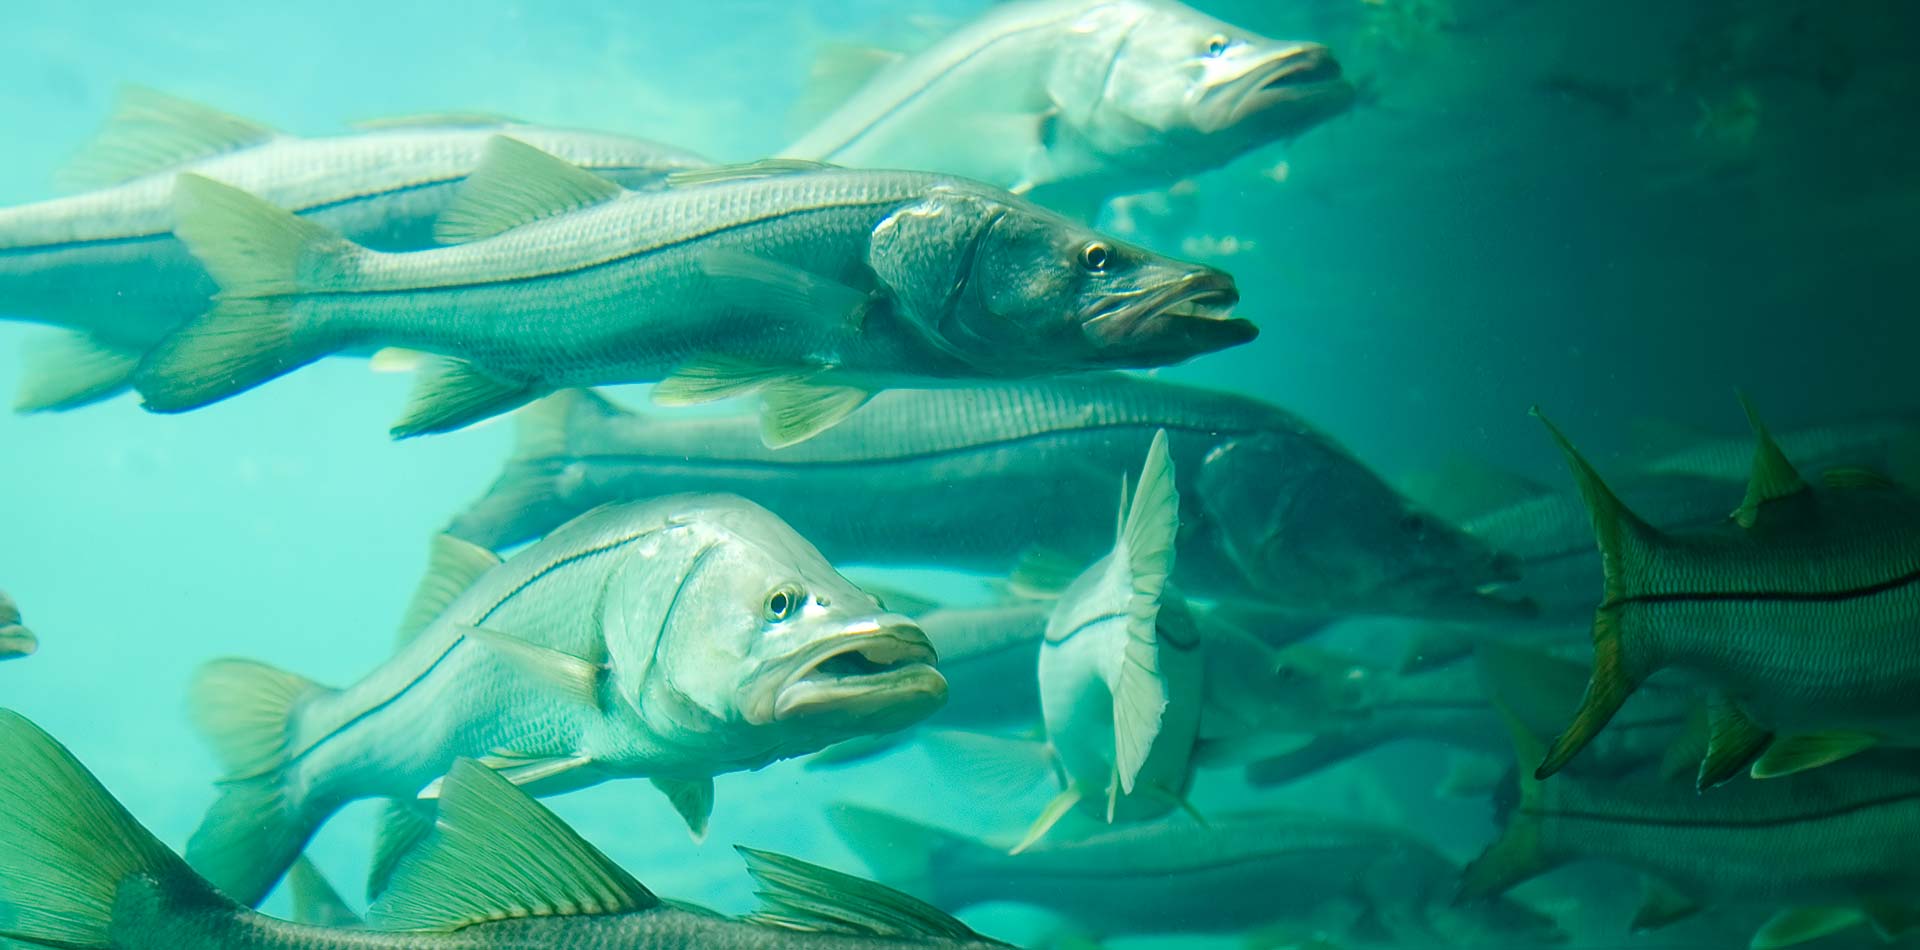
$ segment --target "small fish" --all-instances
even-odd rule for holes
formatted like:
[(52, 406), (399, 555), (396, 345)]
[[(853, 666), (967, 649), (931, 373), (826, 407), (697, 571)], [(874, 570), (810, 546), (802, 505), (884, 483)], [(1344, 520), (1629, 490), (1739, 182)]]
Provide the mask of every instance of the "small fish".
[(220, 891), (137, 822), (66, 749), (19, 714), (0, 709), (0, 831), (0, 898), (9, 906), (0, 923), (0, 940), (71, 950), (147, 950), (159, 946), (248, 950), (309, 950), (352, 947), (367, 950), (473, 950), (566, 947), (581, 950), (714, 950), (876, 950), (888, 947), (928, 947), (950, 950), (1006, 948), (928, 904), (863, 879), (769, 852), (738, 848), (757, 884), (764, 908), (743, 918), (728, 918), (686, 903), (661, 899), (512, 783), (471, 760), (458, 760), (449, 773), (437, 828), (399, 871), (392, 887), (370, 910), (367, 928), (285, 922), (258, 913)]
[(1014, 851), (1025, 851), (1075, 808), (1103, 815), (1108, 823), (1155, 818), (1183, 804), (1192, 776), (1191, 753), (1200, 728), (1204, 659), (1199, 632), (1178, 594), (1168, 590), (1179, 523), (1179, 502), (1165, 430), (1155, 433), (1130, 504), (1123, 491), (1119, 531), (1111, 552), (1079, 575), (1050, 614), (1039, 656), (1040, 702), (1048, 744), (1064, 778), (1065, 788), (1044, 810)]
[(1593, 622), (1594, 670), (1573, 722), (1548, 751), (1536, 773), (1541, 779), (1561, 769), (1603, 729), (1631, 693), (1658, 669), (1684, 669), (1715, 690), (1710, 743), (1697, 777), (1701, 788), (1716, 786), (1746, 768), (1757, 778), (1789, 774), (1847, 757), (1876, 744), (1920, 745), (1920, 537), (1920, 498), (1875, 472), (1848, 468), (1828, 470), (1817, 489), (1804, 480), (1748, 405), (1756, 446), (1746, 497), (1730, 520), (1715, 528), (1685, 533), (1661, 532), (1626, 508), (1560, 432), (1549, 424), (1590, 510), (1603, 562), (1605, 593)]
[(227, 767), (223, 791), (187, 847), (188, 859), (226, 894), (257, 904), (331, 813), (357, 798), (394, 799), (375, 867), (375, 885), (427, 827), (407, 803), (439, 793), (437, 780), (457, 756), (480, 757), (535, 795), (555, 794), (619, 777), (649, 776), (700, 835), (713, 805), (713, 775), (755, 768), (863, 733), (897, 730), (933, 712), (947, 693), (925, 635), (904, 616), (885, 612), (776, 517), (744, 500), (725, 496), (679, 496), (604, 508), (581, 518), (505, 562), (463, 543), (441, 538), (422, 598), (408, 613), (418, 627), (394, 657), (349, 688), (334, 690), (249, 660), (222, 660), (205, 667), (192, 688), (191, 712)]
[(0, 660), (23, 657), (35, 653), (39, 647), (37, 637), (21, 623), (21, 615), (15, 603), (4, 593), (0, 591)]
[(998, 842), (983, 842), (861, 806), (842, 804), (829, 811), (832, 824), (882, 880), (952, 911), (986, 903), (1011, 902), (1047, 909), (1106, 936), (1247, 932), (1280, 924), (1330, 925), (1348, 938), (1385, 927), (1386, 946), (1406, 947), (1538, 946), (1566, 939), (1551, 919), (1506, 898), (1457, 905), (1451, 900), (1460, 866), (1406, 831), (1321, 815), (1279, 811), (1227, 813), (1210, 816), (1205, 826), (1181, 819), (1121, 826), (1073, 839), (1046, 839), (1020, 855), (1010, 855)]
[(1032, 0), (1001, 5), (934, 46), (882, 70), (838, 109), (782, 152), (784, 156), (855, 166), (943, 170), (997, 184), (1088, 219), (1102, 201), (1118, 194), (1160, 187), (1223, 165), (1256, 148), (1295, 137), (1346, 110), (1356, 93), (1329, 50), (1319, 44), (1273, 40), (1225, 23), (1172, 0)]
[(432, 220), (453, 200), (456, 185), (479, 164), (488, 140), (503, 131), (628, 186), (645, 187), (671, 172), (705, 167), (706, 161), (679, 149), (617, 135), (528, 125), (499, 117), (421, 116), (353, 134), (319, 138), (295, 137), (215, 109), (148, 90), (126, 90), (113, 118), (77, 160), (68, 181), (93, 189), (73, 196), (0, 209), (0, 317), (50, 324), (68, 331), (33, 340), (16, 406), (23, 411), (70, 409), (124, 392), (142, 355), (175, 328), (205, 311), (217, 286), (174, 236), (173, 178), (183, 170), (240, 188), (368, 246), (393, 251), (434, 247)]
[(1616, 781), (1572, 775), (1545, 783), (1530, 776), (1524, 765), (1543, 754), (1542, 744), (1527, 728), (1515, 725), (1513, 738), (1522, 766), (1517, 772), (1518, 796), (1502, 808), (1500, 837), (1464, 871), (1460, 892), (1467, 901), (1493, 896), (1557, 867), (1588, 859), (1623, 864), (1646, 874), (1642, 903), (1631, 925), (1635, 931), (1664, 927), (1714, 905), (1754, 906), (1777, 912), (1750, 941), (1755, 950), (1775, 950), (1869, 922), (1888, 939), (1911, 929), (1920, 912), (1912, 896), (1920, 890), (1920, 866), (1911, 857), (1920, 845), (1920, 769), (1911, 755), (1899, 750), (1870, 753), (1825, 768), (1772, 782), (1737, 781), (1705, 797), (1686, 784), (1653, 778)]
[(570, 386), (657, 381), (655, 401), (681, 405), (761, 392), (767, 445), (790, 445), (834, 425), (881, 388), (1170, 364), (1254, 339), (1254, 324), (1227, 315), (1239, 298), (1230, 275), (1120, 243), (993, 187), (938, 174), (845, 170), (805, 163), (775, 162), (675, 174), (665, 188), (635, 193), (516, 139), (502, 136), (436, 223), (436, 235), (459, 246), (400, 254), (375, 252), (236, 189), (192, 174), (177, 178), (178, 233), (222, 287), (216, 308), (167, 339), (144, 363), (135, 382), (151, 410), (177, 413), (221, 400), (342, 349), (398, 346), (450, 357), (424, 374), (395, 437), (450, 431)]
[(1487, 588), (1519, 576), (1512, 561), (1409, 502), (1331, 438), (1290, 413), (1245, 396), (1118, 374), (983, 384), (971, 388), (884, 392), (844, 423), (800, 445), (770, 452), (762, 442), (757, 421), (744, 415), (699, 418), (630, 412), (592, 393), (563, 392), (518, 414), (518, 446), (489, 492), (451, 522), (448, 532), (498, 550), (539, 537), (567, 518), (606, 502), (701, 490), (739, 493), (777, 512), (837, 563), (936, 566), (1004, 577), (1032, 566), (1041, 550), (1066, 566), (1061, 585), (1113, 544), (1112, 486), (1137, 467), (1157, 430), (1166, 429), (1182, 507), (1175, 581), (1190, 596), (1244, 600), (1317, 618), (1355, 614), (1484, 619), (1527, 615), (1529, 608)]

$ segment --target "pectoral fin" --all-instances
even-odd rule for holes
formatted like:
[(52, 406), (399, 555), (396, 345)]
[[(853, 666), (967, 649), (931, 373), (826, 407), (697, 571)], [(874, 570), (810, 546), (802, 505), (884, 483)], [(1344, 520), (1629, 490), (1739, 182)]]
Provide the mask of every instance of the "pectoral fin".
[(802, 442), (836, 425), (867, 402), (873, 394), (868, 390), (848, 385), (824, 385), (803, 381), (785, 381), (768, 386), (763, 393), (762, 438), (769, 448), (782, 448)]
[(607, 668), (604, 664), (546, 647), (509, 634), (477, 627), (464, 627), (463, 632), (468, 638), (485, 647), (506, 663), (570, 701), (596, 708), (600, 706), (601, 689)]
[[(589, 775), (581, 771), (593, 765), (595, 760), (585, 755), (550, 757), (531, 757), (502, 752), (497, 752), (474, 760), (505, 780), (536, 797), (572, 789), (593, 783), (582, 780)], [(426, 786), (418, 795), (419, 800), (434, 800), (442, 797), (445, 781), (444, 776)]]
[(1790, 908), (1780, 911), (1767, 921), (1754, 936), (1749, 946), (1753, 950), (1780, 950), (1824, 937), (1858, 925), (1865, 919), (1863, 912), (1856, 907), (1834, 906)]
[(1879, 742), (1877, 737), (1864, 733), (1840, 731), (1789, 736), (1776, 740), (1752, 765), (1751, 774), (1754, 779), (1764, 779), (1784, 776), (1830, 764), (1864, 751)]
[(714, 801), (714, 785), (711, 778), (687, 779), (655, 777), (650, 780), (666, 796), (686, 822), (695, 842), (704, 841)]

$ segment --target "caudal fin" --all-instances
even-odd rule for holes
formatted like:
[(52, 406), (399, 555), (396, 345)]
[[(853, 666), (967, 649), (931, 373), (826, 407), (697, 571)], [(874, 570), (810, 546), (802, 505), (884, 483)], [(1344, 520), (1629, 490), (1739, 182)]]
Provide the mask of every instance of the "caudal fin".
[(1497, 817), (1502, 827), (1494, 842), (1463, 869), (1458, 898), (1462, 901), (1484, 901), (1498, 896), (1521, 883), (1552, 869), (1559, 863), (1544, 847), (1541, 814), (1544, 794), (1541, 781), (1528, 772), (1525, 764), (1541, 755), (1540, 740), (1530, 729), (1517, 719), (1497, 694), (1490, 697), (1506, 724), (1513, 742), (1517, 766), (1513, 773), (1517, 788), (1517, 800), (1501, 801)]
[(190, 692), (190, 714), (228, 771), (221, 780), (222, 792), (188, 843), (187, 861), (223, 892), (253, 907), (263, 900), (304, 849), (322, 816), (311, 816), (287, 793), (285, 772), (290, 752), (291, 721), (300, 706), (326, 689), (298, 676), (249, 660), (226, 659), (210, 663), (200, 670)]
[(0, 859), (0, 898), (8, 912), (0, 917), (0, 942), (14, 941), (30, 947), (76, 950), (130, 945), (112, 938), (116, 900), (128, 879), (138, 877), (178, 898), (225, 903), (187, 865), (134, 819), (66, 749), (24, 717), (7, 709), (0, 711)]
[(133, 378), (149, 410), (171, 413), (193, 409), (230, 397), (319, 359), (339, 344), (324, 344), (295, 324), (291, 308), (297, 294), (333, 284), (345, 261), (367, 252), (340, 235), (244, 191), (194, 174), (183, 173), (176, 179), (174, 200), (177, 222), (175, 233), (207, 269), (220, 289), (212, 310), (177, 329), (152, 350)]

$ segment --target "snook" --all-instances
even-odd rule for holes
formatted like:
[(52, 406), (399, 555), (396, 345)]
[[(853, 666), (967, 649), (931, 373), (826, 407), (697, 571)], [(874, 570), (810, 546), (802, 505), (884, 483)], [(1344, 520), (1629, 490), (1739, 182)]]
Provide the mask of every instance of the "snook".
[[(442, 544), (425, 597), (408, 615), (423, 624), (393, 658), (349, 688), (332, 690), (252, 661), (224, 660), (206, 666), (194, 686), (191, 712), (227, 766), (222, 794), (189, 844), (188, 859), (225, 893), (252, 904), (264, 896), (322, 822), (350, 801), (377, 796), (403, 803), (438, 794), (437, 780), (458, 756), (480, 757), (533, 794), (554, 794), (619, 777), (647, 776), (667, 794), (696, 833), (703, 832), (713, 801), (712, 776), (811, 752), (852, 736), (901, 728), (931, 713), (944, 699), (946, 683), (931, 666), (935, 654), (917, 627), (838, 575), (805, 541), (764, 509), (729, 496), (678, 496), (599, 509), (501, 564), (486, 552), (459, 544)], [(432, 823), (407, 825), (405, 812), (391, 815), (375, 881)]]

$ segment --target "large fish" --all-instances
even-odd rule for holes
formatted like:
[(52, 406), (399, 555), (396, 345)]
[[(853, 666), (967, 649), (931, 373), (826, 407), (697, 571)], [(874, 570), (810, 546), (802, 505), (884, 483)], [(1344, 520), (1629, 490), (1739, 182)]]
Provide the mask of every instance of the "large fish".
[(30, 655), (38, 650), (38, 640), (32, 631), (23, 626), (19, 609), (7, 595), (0, 593), (0, 659), (10, 659)]
[(1008, 855), (1004, 848), (858, 806), (840, 805), (830, 815), (837, 829), (883, 880), (952, 911), (995, 901), (1043, 907), (1103, 936), (1281, 930), (1385, 931), (1390, 947), (1535, 946), (1564, 939), (1550, 920), (1518, 903), (1505, 899), (1457, 905), (1452, 901), (1459, 867), (1428, 844), (1401, 830), (1318, 815), (1278, 812), (1211, 815), (1204, 826), (1183, 818), (1119, 827), (1076, 839), (1047, 839), (1021, 855)]
[(67, 409), (122, 392), (142, 355), (174, 328), (205, 311), (217, 286), (174, 235), (173, 179), (182, 170), (239, 187), (370, 247), (393, 251), (434, 247), (432, 220), (450, 205), (456, 185), (479, 164), (489, 139), (502, 131), (631, 187), (646, 186), (674, 171), (703, 167), (705, 161), (685, 151), (618, 135), (534, 126), (483, 117), (427, 116), (355, 134), (317, 138), (295, 137), (203, 106), (147, 91), (129, 91), (112, 121), (80, 160), (90, 192), (0, 210), (0, 317), (52, 324), (72, 332), (35, 342), (17, 403), (22, 410)]
[(679, 174), (663, 189), (633, 192), (514, 139), (500, 136), (437, 225), (437, 235), (464, 245), (402, 254), (376, 253), (231, 187), (188, 174), (178, 177), (178, 233), (222, 286), (219, 304), (157, 347), (135, 380), (150, 409), (169, 412), (204, 406), (345, 348), (397, 345), (452, 357), (424, 376), (408, 415), (393, 430), (400, 437), (459, 428), (570, 385), (662, 381), (655, 400), (682, 404), (762, 391), (770, 446), (799, 441), (851, 414), (875, 390), (907, 384), (1033, 376), (1099, 368), (1161, 366), (1253, 339), (1254, 325), (1226, 315), (1238, 298), (1231, 276), (1114, 241), (996, 188), (941, 174), (848, 170), (801, 163), (769, 163)]
[(1701, 787), (1719, 784), (1750, 765), (1755, 777), (1776, 776), (1822, 765), (1880, 743), (1920, 744), (1920, 509), (1920, 497), (1868, 469), (1830, 469), (1817, 489), (1804, 480), (1748, 406), (1757, 445), (1746, 495), (1732, 519), (1712, 529), (1685, 533), (1661, 532), (1627, 509), (1560, 432), (1549, 424), (1589, 507), (1602, 556), (1605, 594), (1593, 622), (1594, 671), (1573, 722), (1547, 752), (1536, 774), (1551, 776), (1581, 751), (1650, 675), (1662, 669), (1685, 670), (1716, 690), (1710, 744), (1697, 776)]
[[(810, 752), (851, 736), (900, 728), (937, 709), (947, 690), (920, 629), (838, 575), (803, 539), (764, 509), (730, 496), (678, 496), (600, 509), (501, 564), (478, 548), (449, 542), (436, 562), (443, 609), (415, 607), (410, 618), (432, 618), (387, 662), (349, 688), (332, 690), (252, 661), (224, 660), (207, 666), (193, 688), (192, 711), (227, 766), (224, 790), (188, 846), (188, 858), (227, 894), (252, 904), (265, 895), (321, 823), (351, 800), (378, 796), (404, 802), (435, 793), (435, 781), (458, 756), (481, 756), (535, 794), (552, 794), (624, 776), (649, 776), (700, 833), (712, 806), (712, 776)], [(408, 843), (406, 813), (393, 815), (375, 878)]]
[(1036, 0), (1001, 5), (929, 48), (879, 72), (842, 105), (782, 152), (785, 156), (867, 167), (912, 168), (947, 171), (1012, 188), (1073, 213), (1090, 214), (1103, 200), (1122, 193), (1162, 188), (1273, 142), (1290, 139), (1348, 108), (1355, 91), (1328, 50), (1316, 44), (1273, 40), (1244, 30), (1171, 0)]
[(1871, 753), (1822, 769), (1768, 782), (1739, 780), (1705, 797), (1684, 783), (1648, 779), (1615, 782), (1571, 775), (1548, 782), (1535, 780), (1524, 767), (1542, 752), (1539, 741), (1522, 728), (1514, 734), (1521, 756), (1518, 799), (1504, 802), (1501, 835), (1465, 871), (1460, 892), (1467, 899), (1490, 897), (1557, 867), (1588, 859), (1623, 864), (1647, 874), (1643, 903), (1632, 924), (1634, 930), (1662, 927), (1714, 905), (1757, 906), (1777, 913), (1750, 942), (1755, 950), (1775, 950), (1869, 921), (1890, 937), (1911, 928), (1916, 916), (1913, 896), (1920, 891), (1920, 864), (1912, 859), (1920, 843), (1920, 764), (1900, 749)]
[(952, 950), (1005, 948), (935, 908), (888, 888), (786, 856), (740, 848), (764, 901), (762, 910), (736, 920), (655, 895), (534, 799), (472, 760), (457, 761), (450, 772), (437, 828), (418, 853), (402, 866), (390, 891), (369, 910), (369, 928), (342, 928), (282, 921), (254, 912), (204, 879), (132, 817), (65, 748), (17, 713), (0, 709), (0, 750), (9, 766), (0, 772), (0, 898), (7, 902), (0, 940), (71, 950), (346, 950), (519, 950), (564, 947), (579, 950), (814, 950), (875, 950), (916, 946)]
[(1512, 563), (1413, 505), (1332, 440), (1290, 413), (1242, 396), (1116, 374), (983, 385), (972, 389), (885, 392), (847, 422), (806, 443), (774, 452), (765, 449), (751, 417), (671, 418), (626, 412), (591, 394), (564, 393), (521, 414), (519, 447), (488, 495), (452, 521), (451, 533), (497, 549), (539, 536), (568, 517), (603, 503), (690, 490), (721, 490), (744, 494), (780, 514), (837, 562), (942, 566), (1005, 576), (1036, 549), (1051, 549), (1075, 570), (1101, 556), (1113, 542), (1113, 487), (1139, 464), (1155, 431), (1166, 428), (1182, 506), (1176, 582), (1189, 596), (1246, 598), (1307, 612), (1486, 618), (1524, 614), (1524, 606), (1487, 593), (1485, 587), (1513, 577)]

